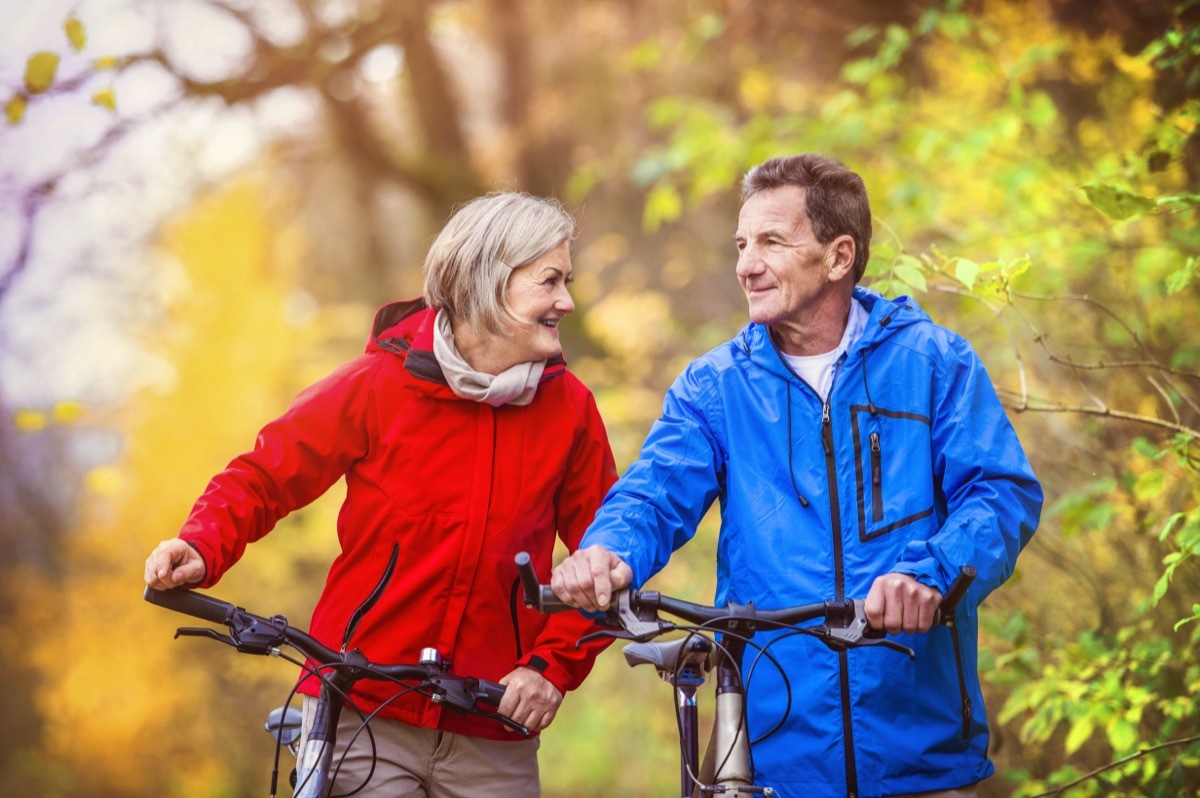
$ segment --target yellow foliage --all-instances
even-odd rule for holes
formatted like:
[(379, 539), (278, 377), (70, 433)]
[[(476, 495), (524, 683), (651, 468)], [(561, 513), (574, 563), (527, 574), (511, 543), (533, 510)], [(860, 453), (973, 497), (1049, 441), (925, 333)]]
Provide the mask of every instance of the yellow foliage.
[[(45, 602), (31, 602), (16, 628), (42, 627), (31, 655), (45, 677), (35, 697), (47, 723), (43, 748), (68, 772), (87, 773), (110, 794), (196, 796), (229, 791), (241, 772), (267, 773), (270, 744), (260, 725), (267, 710), (283, 701), (296, 670), (275, 660), (245, 657), (211, 643), (171, 637), (174, 627), (197, 624), (141, 601), (144, 558), (160, 540), (173, 536), (209, 477), (235, 454), (251, 447), (258, 427), (281, 412), (301, 386), (296, 379), (297, 361), (308, 357), (309, 329), (296, 327), (284, 317), (304, 248), (301, 240), (281, 222), (265, 186), (247, 180), (206, 198), (165, 228), (161, 247), (178, 262), (189, 290), (174, 296), (170, 329), (161, 331), (155, 344), (177, 372), (173, 392), (140, 394), (114, 421), (125, 431), (126, 451), (120, 463), (91, 471), (85, 480), (90, 494), (81, 528), (70, 540), (67, 562), (71, 590), (62, 595), (52, 625), (39, 618)], [(278, 533), (279, 545), (256, 544), (246, 558), (256, 563), (226, 578), (215, 594), (265, 613), (294, 612), (301, 626), (320, 588), (320, 578), (296, 584), (297, 555), (328, 561), (337, 545), (333, 526), (337, 491), (313, 513), (295, 513)], [(54, 409), (63, 421), (78, 417), (68, 403)], [(45, 413), (22, 416), (26, 428), (45, 421)], [(147, 768), (147, 762), (170, 763), (161, 768)], [(238, 743), (244, 736), (261, 747)], [(247, 598), (265, 589), (265, 598)]]
[(13, 425), (19, 432), (37, 432), (45, 429), (48, 425), (48, 418), (46, 413), (36, 410), (27, 409), (16, 411), (13, 415)]
[(82, 419), (84, 410), (82, 403), (75, 401), (66, 400), (56, 403), (51, 410), (51, 416), (56, 423), (61, 424), (72, 424), (76, 423)]
[(607, 350), (620, 358), (644, 357), (646, 353), (660, 351), (669, 340), (669, 331), (671, 323), (671, 305), (670, 298), (657, 291), (642, 291), (634, 294), (615, 292), (591, 308), (584, 316), (584, 324), (590, 335), (603, 344)]
[(71, 46), (77, 52), (82, 51), (86, 46), (87, 38), (85, 26), (78, 18), (71, 16), (64, 23), (64, 31)]
[(24, 95), (16, 94), (5, 104), (5, 115), (9, 124), (14, 125), (18, 124), (23, 118), (27, 107), (27, 100)]
[(112, 87), (96, 91), (92, 96), (92, 103), (96, 105), (112, 111), (116, 111), (116, 104), (115, 91)]
[(102, 466), (89, 470), (85, 476), (85, 486), (90, 493), (102, 496), (113, 496), (119, 491), (122, 485), (122, 472), (119, 468), (112, 466)]
[(739, 81), (739, 96), (743, 105), (751, 112), (763, 111), (770, 107), (776, 94), (776, 83), (769, 71), (759, 68), (750, 68), (743, 72)]
[(27, 91), (34, 94), (46, 91), (54, 81), (59, 63), (59, 56), (53, 52), (41, 51), (30, 56), (26, 64), (24, 79)]

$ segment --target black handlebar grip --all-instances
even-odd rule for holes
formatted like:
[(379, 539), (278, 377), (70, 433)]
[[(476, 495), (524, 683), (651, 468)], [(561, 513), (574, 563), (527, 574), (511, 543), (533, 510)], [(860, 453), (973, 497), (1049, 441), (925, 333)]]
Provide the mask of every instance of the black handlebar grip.
[(219, 624), (225, 624), (236, 609), (232, 604), (183, 588), (161, 591), (148, 587), (144, 590), (144, 598), (147, 602), (188, 615)]
[(975, 579), (977, 572), (974, 566), (963, 566), (940, 603), (938, 610), (940, 623), (945, 623), (953, 619), (958, 605)]
[(550, 613), (566, 611), (574, 608), (560, 600), (549, 586), (540, 584), (530, 558), (527, 552), (522, 551), (517, 553), (514, 558), (522, 584), (526, 606), (544, 613)]
[(478, 683), (479, 690), (482, 702), (494, 707), (498, 708), (505, 693), (506, 688), (502, 685), (486, 680), (480, 679)]

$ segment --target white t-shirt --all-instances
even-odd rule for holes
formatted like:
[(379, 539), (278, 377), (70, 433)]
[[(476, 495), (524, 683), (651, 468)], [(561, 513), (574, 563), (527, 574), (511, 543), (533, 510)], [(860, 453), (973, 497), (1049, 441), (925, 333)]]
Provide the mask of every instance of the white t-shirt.
[(852, 299), (847, 324), (841, 340), (836, 348), (826, 353), (809, 356), (796, 356), (783, 353), (783, 357), (799, 377), (817, 392), (823, 402), (828, 400), (828, 396), (832, 387), (837, 365), (842, 356), (861, 335), (865, 327), (868, 316), (867, 312), (856, 299)]

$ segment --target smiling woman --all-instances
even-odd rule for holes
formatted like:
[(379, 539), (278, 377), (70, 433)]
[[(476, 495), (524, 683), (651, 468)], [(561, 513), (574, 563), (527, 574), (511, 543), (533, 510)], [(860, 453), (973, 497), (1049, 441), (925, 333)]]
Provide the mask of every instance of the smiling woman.
[[(302, 392), (285, 415), (264, 427), (253, 450), (240, 456), (210, 482), (177, 538), (161, 543), (146, 560), (145, 583), (153, 589), (213, 585), (239, 559), (247, 544), (266, 535), (284, 515), (313, 501), (343, 477), (347, 496), (338, 519), (339, 556), (334, 560), (314, 613), (310, 633), (326, 646), (337, 648), (366, 586), (374, 583), (394, 546), (406, 562), (349, 641), (376, 663), (417, 662), (424, 648), (435, 647), (457, 671), (506, 685), (498, 712), (537, 732), (551, 724), (565, 692), (579, 686), (603, 645), (576, 647), (575, 641), (596, 628), (580, 615), (547, 617), (509, 606), (517, 551), (529, 551), (540, 574), (549, 574), (556, 535), (573, 551), (617, 473), (606, 433), (590, 391), (565, 368), (557, 326), (574, 308), (567, 286), (572, 271), (569, 247), (575, 228), (572, 217), (555, 202), (512, 191), (480, 197), (455, 213), (432, 246), (425, 263), (425, 298), (389, 304), (378, 312), (365, 353)], [(445, 713), (401, 687), (363, 682), (351, 692), (356, 705), (370, 714), (376, 753), (347, 712), (338, 731), (341, 791), (371, 780), (362, 795), (423, 796), (431, 782), (458, 794), (539, 795), (537, 740), (524, 740), (494, 721)], [(311, 713), (320, 680), (301, 674), (306, 714)]]

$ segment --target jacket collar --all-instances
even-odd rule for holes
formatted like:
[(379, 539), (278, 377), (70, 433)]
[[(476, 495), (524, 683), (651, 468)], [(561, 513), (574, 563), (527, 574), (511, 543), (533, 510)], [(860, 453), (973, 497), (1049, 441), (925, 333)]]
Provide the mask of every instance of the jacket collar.
[[(877, 292), (857, 285), (852, 296), (860, 302), (869, 315), (863, 334), (848, 350), (847, 356), (879, 344), (903, 328), (916, 323), (930, 320), (928, 316), (911, 297), (903, 296), (888, 300)], [(780, 377), (787, 379), (793, 376), (780, 356), (771, 338), (767, 327), (752, 322), (743, 328), (734, 341), (736, 347), (750, 357), (753, 363)]]
[[(421, 380), (448, 389), (448, 382), (433, 352), (433, 343), (435, 312), (428, 307), (423, 298), (389, 303), (378, 310), (373, 322), (371, 335), (367, 342), (366, 353), (385, 351), (404, 357), (404, 367), (411, 374)], [(561, 354), (548, 361), (542, 375), (540, 382), (562, 375), (566, 370), (566, 359)]]

